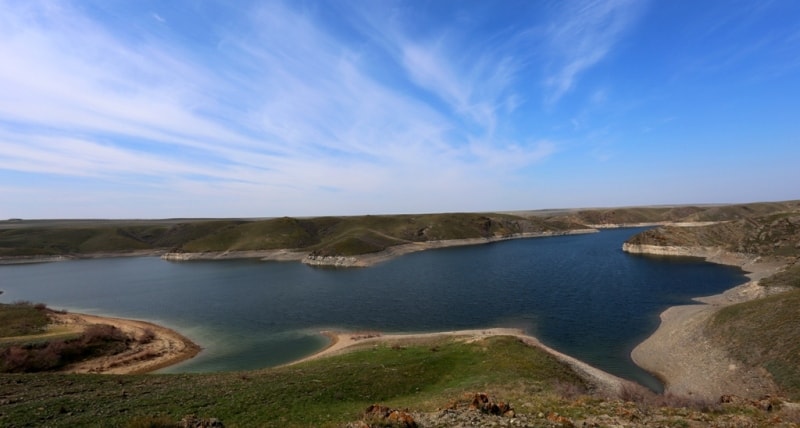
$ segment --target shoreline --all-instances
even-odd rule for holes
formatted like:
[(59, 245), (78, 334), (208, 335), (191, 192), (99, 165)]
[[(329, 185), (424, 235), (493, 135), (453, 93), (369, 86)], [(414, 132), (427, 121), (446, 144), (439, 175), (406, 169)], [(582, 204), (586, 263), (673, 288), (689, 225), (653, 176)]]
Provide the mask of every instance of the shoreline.
[[(69, 329), (77, 332), (81, 332), (91, 325), (102, 324), (112, 325), (134, 339), (126, 350), (118, 354), (96, 358), (73, 364), (58, 372), (63, 373), (135, 374), (149, 373), (184, 361), (192, 358), (200, 352), (202, 348), (183, 335), (166, 327), (145, 321), (67, 312), (49, 312), (55, 328)], [(150, 337), (145, 341), (137, 340), (145, 337)]]
[[(782, 291), (758, 286), (759, 280), (780, 270), (786, 263), (775, 259), (763, 260), (759, 257), (729, 252), (713, 247), (704, 247), (637, 245), (625, 243), (622, 251), (634, 254), (699, 257), (711, 263), (736, 266), (746, 271), (749, 281), (717, 295), (693, 298), (698, 303), (670, 307), (660, 314), (661, 323), (655, 332), (635, 347), (631, 354), (634, 363), (660, 379), (664, 385), (664, 393), (707, 398), (717, 400), (724, 393), (754, 398), (777, 392), (777, 387), (763, 370), (745, 367), (709, 341), (704, 331), (707, 322), (720, 308)], [(111, 257), (159, 256), (168, 261), (171, 254), (180, 256), (180, 260), (213, 260), (255, 258), (263, 260), (296, 261), (315, 266), (366, 267), (411, 253), (431, 249), (484, 244), (506, 240), (594, 233), (597, 229), (577, 229), (568, 231), (519, 234), (501, 237), (433, 241), (396, 245), (378, 253), (347, 257), (330, 257), (314, 260), (303, 251), (281, 250), (204, 253), (169, 253), (148, 250), (129, 253), (99, 253), (74, 257), (40, 256), (44, 259), (55, 257), (59, 260)], [(401, 334), (322, 332), (331, 342), (322, 350), (287, 365), (324, 357), (371, 344), (449, 337), (459, 340), (476, 340), (494, 335), (511, 335), (530, 345), (544, 350), (609, 391), (620, 391), (623, 380), (543, 345), (538, 339), (515, 329), (486, 329), (414, 334)], [(108, 361), (89, 367), (74, 368), (72, 373), (148, 373), (194, 357), (201, 348), (175, 331), (148, 322), (79, 314), (65, 315), (82, 318), (82, 322), (108, 324), (131, 331), (151, 330), (164, 337), (160, 350), (132, 353), (126, 357), (132, 365), (121, 361)], [(134, 364), (147, 352), (161, 354), (148, 363)], [(33, 259), (29, 263), (51, 261)], [(611, 227), (626, 227), (630, 225), (615, 225)], [(7, 261), (0, 258), (0, 265)]]
[(212, 260), (243, 259), (259, 259), (263, 261), (298, 261), (309, 266), (330, 267), (369, 267), (411, 253), (433, 249), (466, 246), (480, 245), (517, 239), (525, 239), (583, 234), (598, 233), (597, 229), (575, 229), (563, 231), (529, 232), (504, 236), (496, 236), (485, 238), (471, 238), (417, 242), (395, 245), (378, 252), (347, 256), (315, 256), (301, 250), (284, 249), (274, 250), (205, 252), (197, 253), (166, 253), (160, 256), (163, 260), (173, 261)]
[(725, 307), (785, 291), (779, 288), (771, 289), (758, 285), (759, 280), (774, 274), (786, 266), (786, 262), (775, 259), (764, 260), (760, 257), (730, 252), (713, 247), (693, 247), (638, 245), (625, 243), (622, 250), (628, 253), (661, 256), (683, 256), (703, 258), (707, 262), (740, 267), (746, 274), (748, 281), (716, 295), (693, 298), (696, 303), (669, 307), (660, 314), (661, 324), (650, 336), (634, 348), (630, 355), (635, 364), (657, 377), (664, 383), (665, 393), (716, 400), (723, 395), (735, 395), (755, 399), (778, 392), (778, 387), (763, 369), (746, 366), (710, 341), (705, 331), (706, 325), (716, 312)]
[(378, 252), (347, 256), (313, 256), (305, 250), (294, 249), (188, 252), (170, 252), (166, 249), (154, 249), (119, 252), (106, 252), (79, 254), (16, 256), (8, 256), (0, 257), (0, 265), (12, 265), (57, 262), (76, 260), (127, 257), (159, 257), (163, 260), (176, 262), (189, 261), (255, 259), (263, 261), (296, 261), (310, 266), (331, 267), (369, 267), (411, 253), (433, 249), (463, 246), (480, 245), (517, 239), (524, 239), (597, 233), (599, 229), (590, 228), (559, 231), (527, 232), (505, 236), (496, 236), (485, 238), (471, 238), (417, 242), (395, 245)]
[(528, 346), (535, 347), (555, 357), (558, 361), (567, 365), (589, 384), (598, 393), (609, 396), (618, 396), (625, 386), (633, 382), (618, 377), (545, 345), (536, 337), (525, 334), (522, 330), (513, 328), (489, 328), (481, 329), (446, 331), (419, 333), (397, 333), (385, 334), (378, 332), (360, 332), (322, 331), (321, 334), (329, 338), (330, 342), (326, 347), (310, 355), (278, 367), (285, 367), (320, 359), (382, 344), (391, 345), (397, 345), (405, 343), (419, 343), (428, 340), (450, 339), (469, 343), (495, 336), (508, 336), (515, 337)]

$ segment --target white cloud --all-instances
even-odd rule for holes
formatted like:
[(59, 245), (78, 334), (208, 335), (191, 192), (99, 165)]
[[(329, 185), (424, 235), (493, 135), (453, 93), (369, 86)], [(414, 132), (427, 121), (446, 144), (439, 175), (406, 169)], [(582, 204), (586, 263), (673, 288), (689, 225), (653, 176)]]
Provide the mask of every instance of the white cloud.
[[(496, 188), (515, 170), (541, 161), (554, 152), (556, 144), (548, 141), (529, 143), (492, 135), (503, 114), (512, 114), (525, 99), (511, 90), (519, 65), (503, 52), (482, 51), (466, 66), (455, 53), (456, 47), (415, 42), (407, 35), (381, 36), (391, 41), (398, 63), (416, 84), (445, 102), (445, 110), (405, 90), (386, 85), (359, 51), (322, 30), (309, 16), (275, 2), (262, 6), (238, 26), (216, 30), (222, 42), (201, 56), (167, 38), (148, 35), (132, 42), (67, 3), (2, 3), (0, 17), (0, 57), (16, 59), (0, 62), (0, 171), (95, 180), (110, 184), (126, 183), (133, 198), (162, 200), (164, 215), (182, 215), (171, 211), (175, 202), (162, 199), (170, 190), (183, 198), (215, 195), (229, 202), (227, 209), (252, 204), (250, 210), (261, 210), (280, 200), (286, 212), (310, 204), (297, 195), (334, 204), (342, 198), (324, 189), (341, 189), (352, 201), (388, 197), (388, 204), (401, 212), (402, 195), (436, 192), (423, 199), (442, 205), (439, 193), (467, 195), (472, 188)], [(159, 14), (151, 13), (144, 18), (164, 22)], [(263, 195), (264, 201), (255, 202), (249, 194)]]
[(547, 34), (553, 59), (552, 72), (545, 82), (550, 91), (548, 102), (555, 102), (568, 92), (573, 89), (580, 74), (604, 59), (621, 38), (638, 21), (646, 2), (638, 0), (586, 0), (567, 3), (557, 18), (550, 26)]

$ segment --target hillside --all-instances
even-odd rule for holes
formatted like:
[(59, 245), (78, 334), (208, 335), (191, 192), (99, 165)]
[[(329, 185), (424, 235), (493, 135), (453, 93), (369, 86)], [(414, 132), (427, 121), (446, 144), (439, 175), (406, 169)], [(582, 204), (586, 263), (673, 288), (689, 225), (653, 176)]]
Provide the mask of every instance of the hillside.
[[(147, 427), (223, 426), (228, 427), (279, 426), (288, 427), (411, 427), (494, 426), (500, 427), (639, 426), (789, 426), (800, 421), (800, 414), (794, 406), (777, 401), (720, 403), (689, 398), (656, 396), (631, 384), (618, 396), (598, 395), (576, 372), (550, 355), (513, 337), (499, 336), (476, 341), (442, 339), (371, 346), (353, 352), (285, 367), (247, 372), (169, 375), (122, 375), (0, 374), (0, 424), (11, 427), (44, 426), (59, 427), (94, 426)], [(390, 409), (399, 409), (394, 422), (381, 416), (390, 414)], [(769, 412), (762, 410), (766, 405), (775, 407)]]
[[(657, 207), (603, 208), (579, 210), (546, 210), (504, 214), (494, 213), (465, 213), (299, 218), (245, 219), (89, 220), (15, 220), (0, 221), (0, 259), (62, 256), (73, 257), (123, 255), (127, 253), (189, 253), (291, 250), (316, 256), (351, 256), (375, 253), (403, 244), (449, 240), (498, 238), (522, 234), (555, 233), (592, 227), (611, 227), (623, 225), (731, 221), (800, 209), (800, 201), (730, 205)], [(730, 226), (727, 230), (711, 231), (708, 236), (697, 237), (698, 241), (708, 242), (718, 233), (725, 235), (737, 232), (739, 226)]]
[[(749, 367), (763, 368), (779, 386), (785, 395), (800, 400), (800, 310), (800, 210), (795, 208), (784, 212), (774, 212), (701, 227), (663, 227), (638, 234), (626, 242), (626, 249), (652, 253), (659, 248), (672, 248), (685, 255), (719, 253), (728, 255), (735, 260), (746, 260), (752, 264), (769, 263), (782, 265), (778, 272), (758, 280), (759, 287), (785, 291), (776, 294), (772, 291), (763, 290), (756, 294), (768, 296), (734, 304), (722, 303), (718, 310), (713, 310), (706, 324), (705, 334), (732, 357)], [(742, 216), (745, 211), (738, 209), (730, 211)]]
[(800, 209), (800, 201), (788, 201), (784, 202), (770, 202), (724, 205), (715, 205), (652, 207), (627, 207), (553, 211), (549, 210), (540, 212), (528, 212), (528, 215), (538, 216), (548, 218), (558, 218), (595, 227), (624, 225), (643, 224), (714, 222), (737, 220), (757, 216)]
[(631, 238), (627, 243), (634, 245), (673, 246), (678, 247), (716, 247), (726, 251), (766, 257), (800, 257), (800, 210), (795, 210), (751, 217), (699, 227), (681, 227), (667, 226), (646, 231)]
[(568, 231), (585, 227), (567, 221), (530, 218), (501, 214), (455, 214), (398, 215), (342, 217), (294, 218), (287, 217), (263, 220), (198, 220), (177, 222), (173, 220), (141, 222), (110, 221), (55, 221), (51, 223), (39, 221), (27, 222), (14, 221), (0, 222), (0, 257), (62, 256), (75, 256), (99, 254), (115, 254), (138, 251), (189, 253), (251, 251), (290, 249), (321, 256), (346, 256), (379, 252), (393, 246), (407, 243), (462, 239), (505, 237), (519, 234)]

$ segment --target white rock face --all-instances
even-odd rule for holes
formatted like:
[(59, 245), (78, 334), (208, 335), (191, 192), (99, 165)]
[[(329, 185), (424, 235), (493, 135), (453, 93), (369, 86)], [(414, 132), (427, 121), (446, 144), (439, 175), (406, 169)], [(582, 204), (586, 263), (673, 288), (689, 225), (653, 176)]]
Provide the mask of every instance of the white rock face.
[(302, 263), (313, 266), (349, 267), (353, 267), (359, 265), (359, 260), (357, 257), (335, 256), (317, 256), (309, 255), (302, 259)]
[(710, 257), (721, 251), (714, 247), (700, 247), (678, 246), (665, 246), (636, 244), (624, 243), (622, 249), (626, 252), (634, 254), (648, 254), (653, 255), (676, 256), (706, 257)]

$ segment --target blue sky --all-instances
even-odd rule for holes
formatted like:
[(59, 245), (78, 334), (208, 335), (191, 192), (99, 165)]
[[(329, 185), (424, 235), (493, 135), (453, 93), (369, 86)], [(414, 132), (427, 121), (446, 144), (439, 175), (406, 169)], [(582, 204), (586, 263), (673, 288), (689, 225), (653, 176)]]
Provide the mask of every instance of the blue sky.
[(87, 218), (243, 217), (521, 210), (540, 208), (743, 202), (800, 199), (800, 2), (794, 1), (406, 1), (76, 1), (0, 0), (0, 218)]

